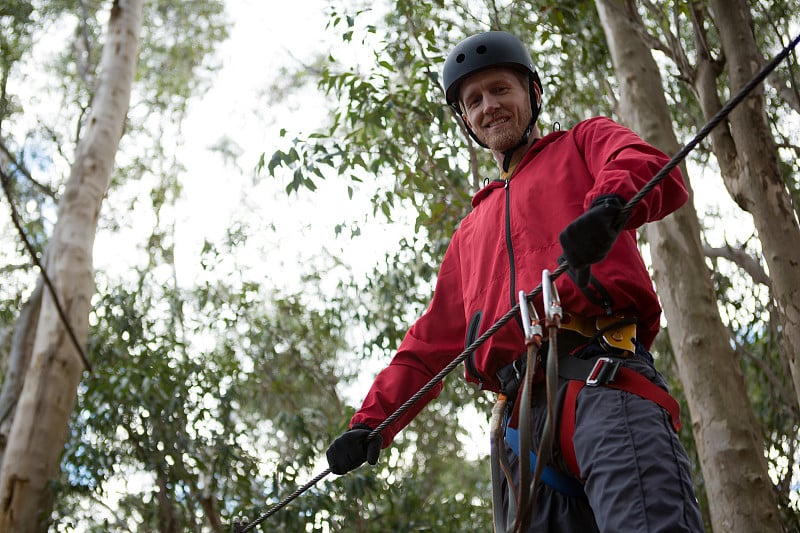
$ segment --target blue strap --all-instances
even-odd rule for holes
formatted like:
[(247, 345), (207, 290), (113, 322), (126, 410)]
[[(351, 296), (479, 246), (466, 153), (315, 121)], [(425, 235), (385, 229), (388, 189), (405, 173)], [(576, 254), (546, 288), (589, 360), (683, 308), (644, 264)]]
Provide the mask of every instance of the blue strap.
[[(586, 498), (583, 486), (578, 480), (547, 465), (543, 469), (541, 477), (541, 481), (548, 485), (555, 490), (569, 497)], [(514, 453), (519, 457), (519, 437), (517, 428), (506, 427), (505, 441)], [(533, 472), (535, 468), (537, 457), (533, 451), (530, 451), (530, 457), (531, 471)]]

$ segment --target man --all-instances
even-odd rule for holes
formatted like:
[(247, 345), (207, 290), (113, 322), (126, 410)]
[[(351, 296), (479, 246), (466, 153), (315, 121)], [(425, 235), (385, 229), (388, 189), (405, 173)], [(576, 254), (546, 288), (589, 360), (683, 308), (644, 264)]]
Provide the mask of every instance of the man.
[[(682, 205), (688, 196), (677, 168), (635, 207), (626, 220), (618, 220), (623, 206), (669, 159), (627, 129), (605, 118), (588, 119), (571, 129), (541, 136), (536, 126), (543, 88), (526, 47), (515, 37), (503, 32), (489, 32), (469, 37), (457, 45), (446, 60), (443, 73), (447, 102), (458, 112), (473, 139), (493, 152), (501, 175), (474, 195), (473, 207), (454, 234), (443, 261), (429, 309), (411, 326), (390, 365), (379, 374), (347, 431), (331, 444), (326, 454), (333, 473), (343, 474), (366, 461), (375, 465), (382, 448), (441, 390), (441, 384), (372, 441), (366, 436), (457, 356), (516, 303), (518, 290), (530, 291), (539, 284), (543, 272), (567, 260), (570, 275), (557, 278), (556, 285), (564, 315), (557, 341), (561, 377), (559, 398), (565, 398), (549, 478), (540, 487), (529, 531), (554, 532), (598, 531), (609, 532), (703, 531), (702, 519), (693, 491), (688, 458), (675, 433), (677, 410), (648, 350), (658, 331), (661, 309), (636, 243), (635, 227), (664, 217)], [(466, 378), (493, 392), (501, 391), (516, 400), (520, 357), (526, 351), (522, 323), (510, 320), (465, 360)], [(519, 475), (517, 405), (505, 416), (506, 446), (514, 484)], [(544, 386), (541, 379), (534, 384), (530, 440), (539, 441), (546, 416)], [(507, 481), (502, 487), (507, 516), (500, 523), (513, 523), (513, 492)], [(541, 299), (536, 300), (539, 316), (544, 316)]]

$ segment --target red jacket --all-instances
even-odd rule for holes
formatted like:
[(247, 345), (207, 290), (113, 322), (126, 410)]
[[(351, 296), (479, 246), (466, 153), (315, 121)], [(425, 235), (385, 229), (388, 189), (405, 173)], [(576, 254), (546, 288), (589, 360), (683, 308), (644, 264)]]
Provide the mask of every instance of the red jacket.
[[(562, 252), (558, 234), (600, 195), (617, 194), (628, 200), (668, 162), (668, 157), (639, 138), (635, 133), (606, 118), (593, 118), (577, 124), (572, 130), (555, 132), (535, 142), (521, 160), (509, 181), (493, 180), (472, 198), (473, 211), (465, 217), (455, 232), (441, 265), (432, 301), (424, 314), (410, 328), (390, 364), (377, 376), (362, 405), (350, 423), (376, 427), (463, 351), (467, 338), (471, 342), (490, 327), (516, 304), (518, 290), (531, 291), (541, 283), (542, 269), (555, 270)], [(637, 248), (635, 227), (662, 218), (681, 206), (689, 198), (680, 172), (677, 168), (635, 207), (626, 225), (606, 259), (592, 267), (592, 274), (607, 289), (613, 301), (613, 310), (631, 312), (638, 318), (637, 338), (648, 349), (658, 331), (661, 310), (651, 280)], [(467, 380), (479, 382), (484, 389), (498, 391), (496, 371), (516, 359), (525, 350), (523, 334), (518, 321), (512, 319), (480, 346), (469, 360)], [(556, 285), (564, 310), (586, 316), (602, 316), (605, 310), (589, 301), (568, 276), (559, 276)], [(431, 400), (441, 392), (441, 383), (382, 433), (384, 447)], [(540, 315), (544, 317), (540, 296), (535, 304)]]

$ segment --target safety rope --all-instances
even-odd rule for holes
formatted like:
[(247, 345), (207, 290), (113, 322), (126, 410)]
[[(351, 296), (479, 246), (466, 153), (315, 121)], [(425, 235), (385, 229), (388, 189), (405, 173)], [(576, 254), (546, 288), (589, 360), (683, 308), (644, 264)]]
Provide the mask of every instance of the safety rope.
[[(524, 291), (520, 291), (518, 303), (523, 324), (523, 328), (527, 350), (525, 374), (521, 384), (522, 388), (519, 399), (518, 425), (519, 435), (519, 474), (518, 487), (516, 491), (516, 506), (513, 513), (515, 517), (513, 531), (520, 532), (527, 530), (531, 514), (527, 512), (535, 498), (535, 486), (539, 483), (536, 475), (531, 479), (530, 457), (532, 390), (537, 364), (538, 353), (542, 343), (542, 328), (532, 302), (526, 299)], [(513, 480), (506, 474), (510, 487), (514, 486)], [(498, 486), (493, 484), (493, 493), (497, 493)], [(544, 294), (545, 308), (548, 295)], [(502, 458), (506, 453), (499, 453)]]
[[(695, 147), (759, 84), (787, 57), (800, 41), (800, 33), (795, 38), (766, 64), (761, 69), (751, 80), (710, 119), (708, 123), (651, 178), (626, 204), (620, 211), (618, 223), (624, 223), (641, 200), (655, 188), (676, 166), (680, 164)], [(368, 439), (376, 438), (382, 431), (397, 420), (463, 362), (478, 348), (514, 317), (521, 310), (518, 302), (434, 377), (369, 434)], [(239, 521), (234, 521), (233, 533), (246, 533), (287, 505), (329, 474), (331, 470), (327, 469), (312, 480), (279, 502), (253, 522), (243, 526)], [(550, 281), (555, 282), (568, 268), (567, 263), (561, 263), (550, 275)], [(531, 301), (542, 292), (542, 284), (526, 295), (526, 300)], [(537, 461), (537, 467), (543, 461)]]

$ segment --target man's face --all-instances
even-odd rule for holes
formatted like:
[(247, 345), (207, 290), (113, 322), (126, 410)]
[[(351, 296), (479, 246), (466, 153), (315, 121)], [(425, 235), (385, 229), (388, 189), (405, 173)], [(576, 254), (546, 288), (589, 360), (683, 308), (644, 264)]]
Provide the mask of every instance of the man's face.
[(463, 112), (462, 117), (478, 138), (494, 151), (503, 152), (514, 147), (520, 140), (532, 117), (529, 88), (522, 81), (518, 73), (507, 67), (498, 67), (477, 72), (462, 82), (459, 93)]

